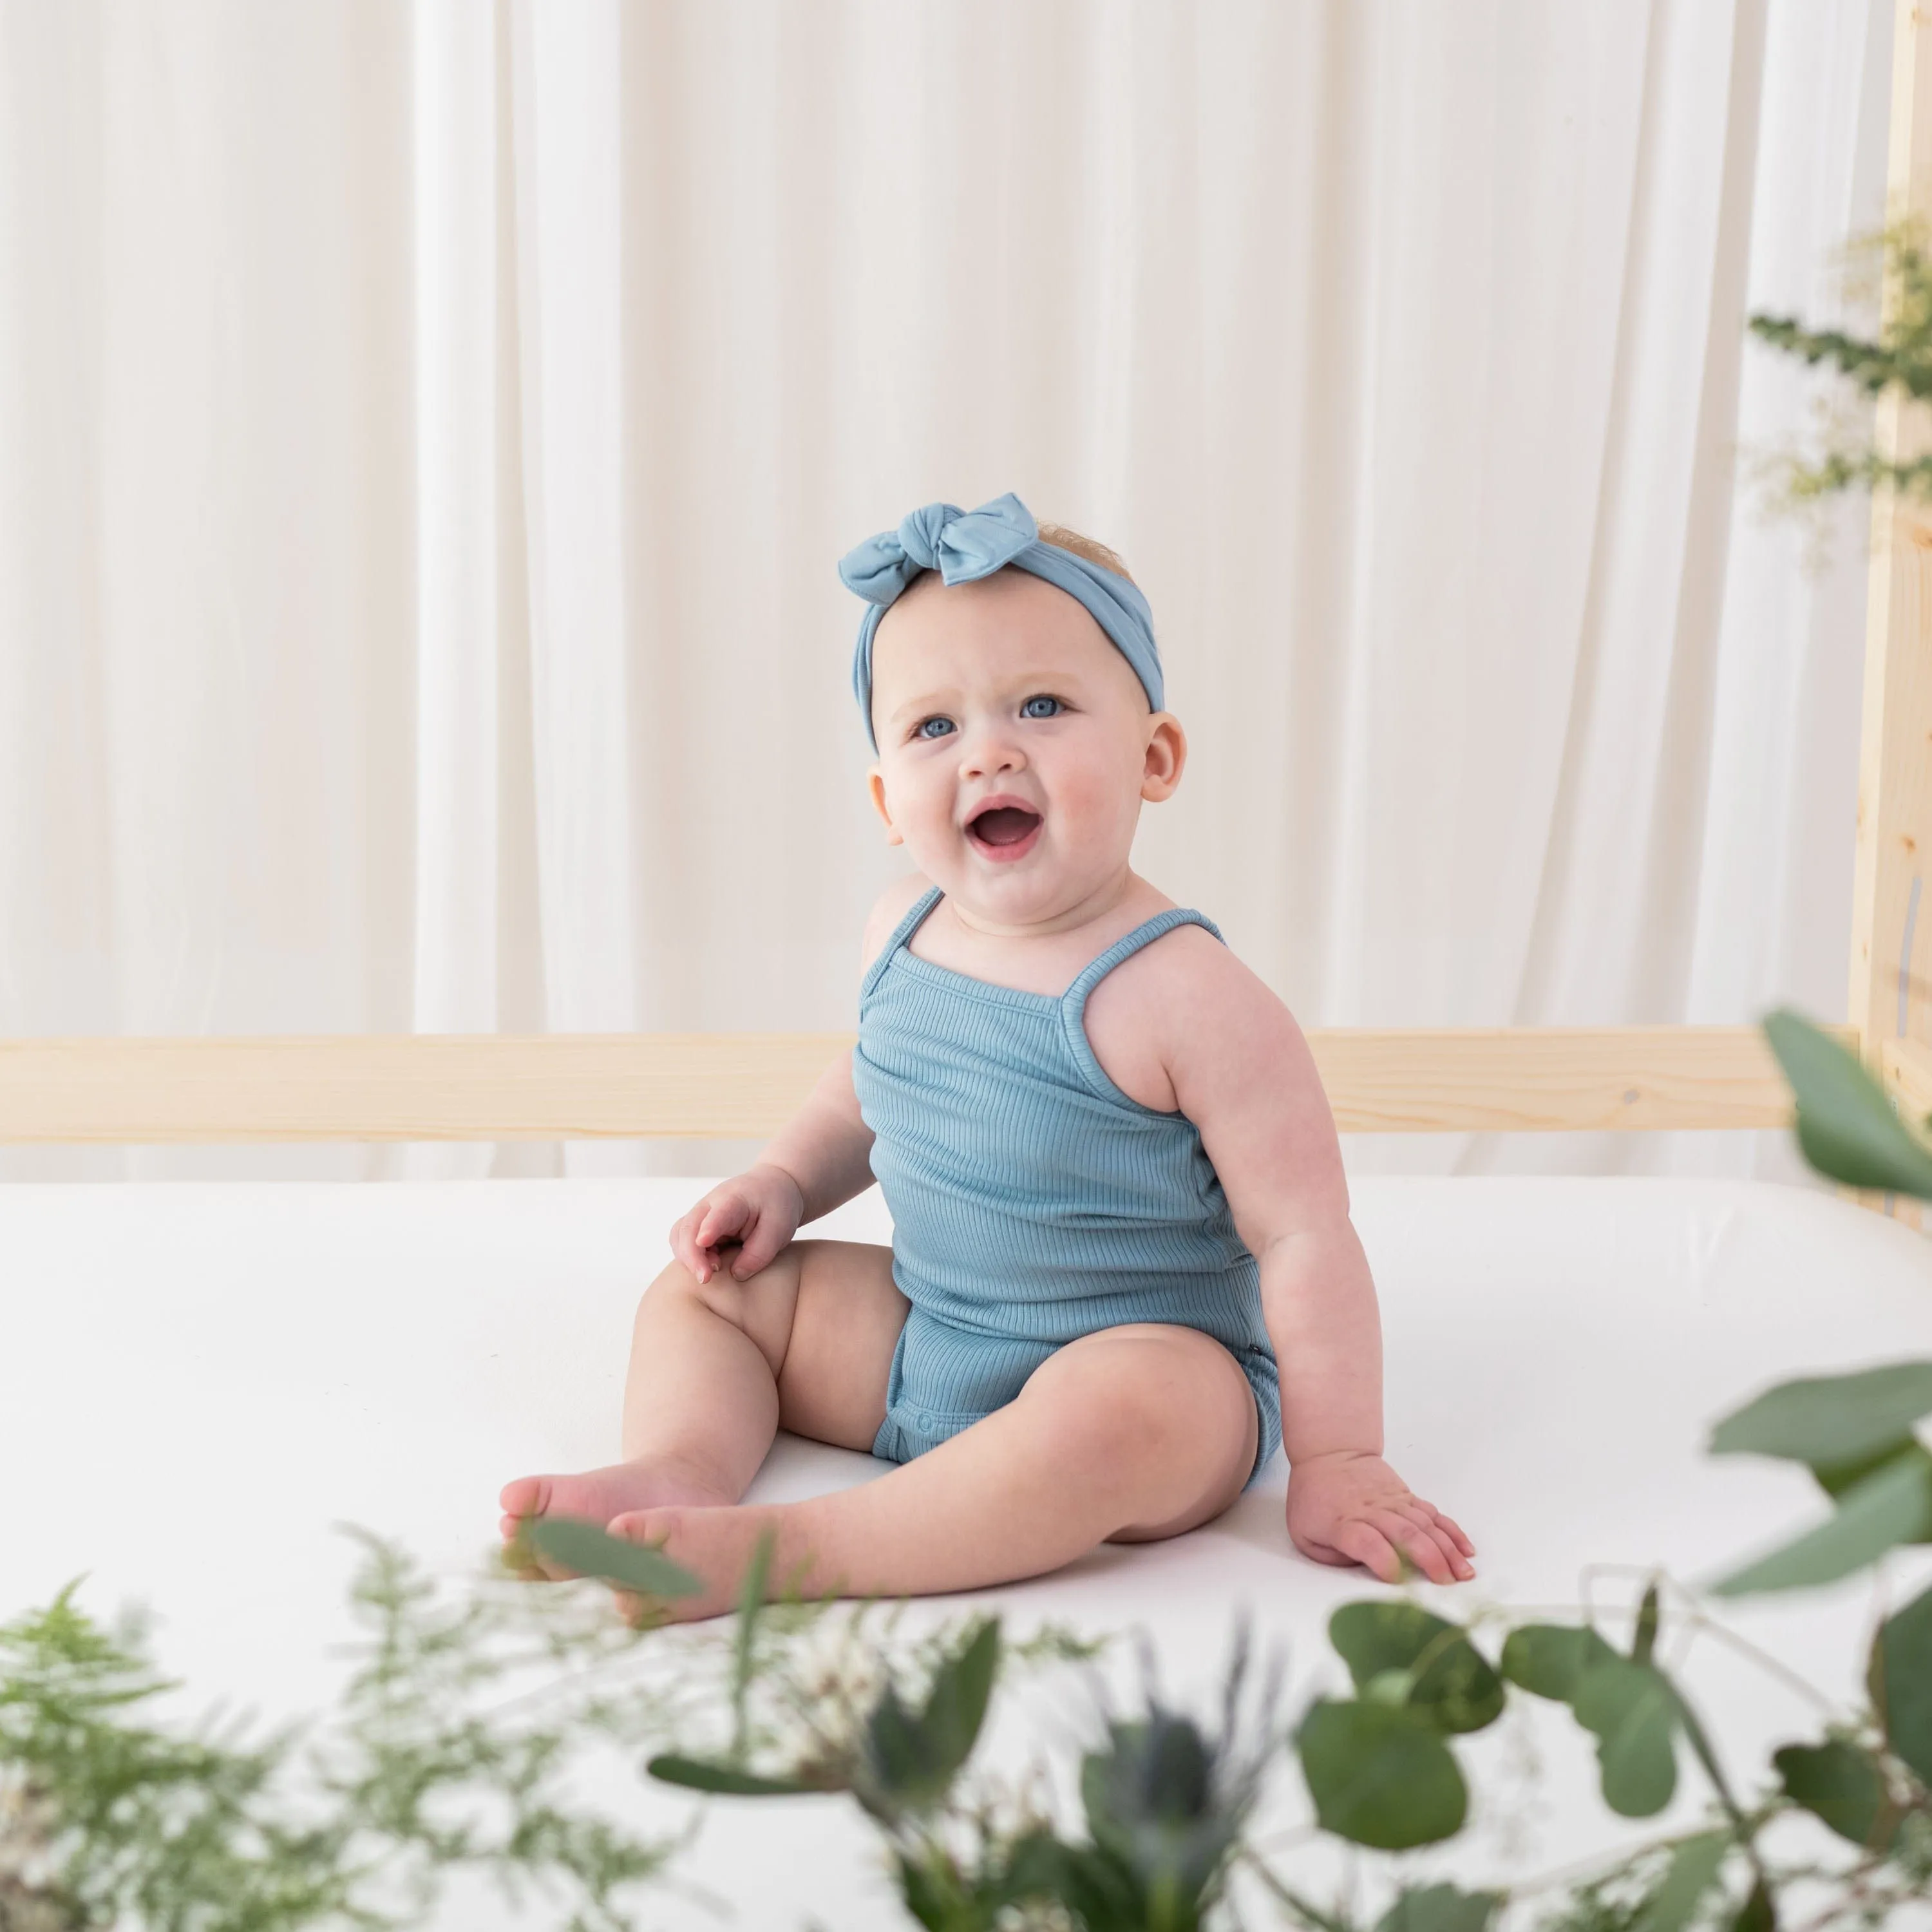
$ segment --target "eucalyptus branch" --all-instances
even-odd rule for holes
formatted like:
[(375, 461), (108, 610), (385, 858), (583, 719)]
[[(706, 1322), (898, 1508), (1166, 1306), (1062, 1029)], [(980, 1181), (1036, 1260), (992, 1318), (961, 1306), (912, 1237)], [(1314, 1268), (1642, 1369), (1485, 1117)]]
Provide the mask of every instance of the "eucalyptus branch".
[[(1850, 393), (1869, 404), (1892, 396), (1913, 405), (1932, 401), (1932, 264), (1925, 229), (1917, 220), (1903, 220), (1854, 244), (1854, 255), (1876, 261), (1882, 268), (1885, 294), (1877, 334), (1867, 338), (1842, 328), (1808, 327), (1797, 317), (1759, 312), (1748, 320), (1750, 333), (1768, 347), (1813, 368), (1830, 372)], [(1918, 501), (1932, 499), (1932, 454), (1900, 459), (1880, 452), (1867, 423), (1839, 425), (1814, 454), (1786, 452), (1774, 463), (1786, 499), (1794, 505), (1814, 503), (1858, 489), (1887, 489)]]

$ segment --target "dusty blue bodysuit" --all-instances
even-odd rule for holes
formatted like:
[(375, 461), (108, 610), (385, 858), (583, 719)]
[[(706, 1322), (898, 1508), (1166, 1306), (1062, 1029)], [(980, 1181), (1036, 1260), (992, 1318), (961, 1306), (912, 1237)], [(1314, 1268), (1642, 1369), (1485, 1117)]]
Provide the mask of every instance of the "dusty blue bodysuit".
[(911, 1305), (890, 1369), (887, 1412), (874, 1454), (907, 1461), (1014, 1399), (1035, 1368), (1068, 1341), (1122, 1323), (1168, 1323), (1202, 1330), (1226, 1346), (1246, 1374), (1258, 1411), (1257, 1473), (1281, 1443), (1276, 1365), (1262, 1320), (1257, 1263), (1237, 1233), (1224, 1192), (1196, 1126), (1182, 1114), (1148, 1109), (1122, 1092), (1102, 1070), (1087, 1040), (1082, 1014), (1091, 990), (1114, 966), (1180, 924), (1219, 930), (1198, 911), (1174, 908), (1147, 921), (1094, 960), (1059, 998), (989, 984), (914, 956), (908, 942), (941, 896), (935, 887), (914, 907), (866, 976), (854, 1079), (863, 1118), (875, 1136), (871, 1162), (894, 1221), (894, 1280)]

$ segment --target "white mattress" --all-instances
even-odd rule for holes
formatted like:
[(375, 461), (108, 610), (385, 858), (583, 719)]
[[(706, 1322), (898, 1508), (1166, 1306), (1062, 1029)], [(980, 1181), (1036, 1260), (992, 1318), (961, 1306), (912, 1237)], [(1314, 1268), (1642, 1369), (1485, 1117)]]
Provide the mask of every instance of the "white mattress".
[[(351, 1186), (15, 1186), (0, 1190), (0, 1450), (10, 1520), (0, 1550), (0, 1615), (41, 1599), (80, 1571), (96, 1610), (138, 1599), (160, 1612), (164, 1660), (208, 1694), (288, 1714), (322, 1696), (350, 1555), (330, 1526), (350, 1521), (396, 1537), (443, 1570), (470, 1566), (493, 1538), (497, 1487), (511, 1474), (611, 1459), (630, 1311), (665, 1256), (664, 1229), (705, 1184), (682, 1180)], [(1443, 1606), (1574, 1604), (1588, 1564), (1664, 1565), (1684, 1580), (1706, 1579), (1817, 1510), (1807, 1480), (1782, 1466), (1701, 1456), (1708, 1421), (1773, 1379), (1932, 1349), (1932, 1255), (1916, 1234), (1824, 1195), (1737, 1184), (1499, 1179), (1364, 1180), (1356, 1212), (1382, 1293), (1388, 1338), (1390, 1457), (1415, 1486), (1460, 1519), (1479, 1544), (1480, 1579)], [(1055, 1577), (991, 1594), (1018, 1624), (1042, 1616), (1153, 1633), (1175, 1684), (1206, 1682), (1238, 1606), (1294, 1646), (1298, 1696), (1334, 1670), (1322, 1631), (1333, 1605), (1376, 1586), (1299, 1559), (1285, 1540), (1279, 1464), (1221, 1521), (1169, 1544), (1103, 1552)], [(849, 1931), (898, 1923), (868, 1864), (867, 1835), (833, 1800), (786, 1807), (726, 1805), (710, 1817), (688, 1868), (751, 1925), (793, 1926), (812, 1913)], [(1853, 1645), (1870, 1600), (1859, 1586), (1739, 1608), (1738, 1625), (1836, 1694), (1853, 1693)], [(1810, 1716), (1762, 1679), (1703, 1651), (1691, 1675), (1724, 1730), (1747, 1742), (1804, 1732)], [(755, 1493), (778, 1498), (869, 1478), (871, 1460), (782, 1438)], [(1474, 1847), (1486, 1859), (1604, 1840), (1600, 1814), (1572, 1805), (1534, 1846)], [(859, 1238), (885, 1237), (883, 1210), (868, 1196), (820, 1226)], [(713, 1924), (710, 1911), (670, 1901), (651, 1922)], [(193, 1532), (198, 1520), (221, 1523), (223, 1553), (212, 1556)]]

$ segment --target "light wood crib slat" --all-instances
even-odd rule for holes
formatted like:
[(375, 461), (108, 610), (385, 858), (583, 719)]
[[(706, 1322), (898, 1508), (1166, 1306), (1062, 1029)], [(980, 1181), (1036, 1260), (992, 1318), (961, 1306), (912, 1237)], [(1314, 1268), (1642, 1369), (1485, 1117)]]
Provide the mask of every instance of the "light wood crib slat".
[(1886, 1084), (1903, 1114), (1915, 1124), (1925, 1121), (1932, 1114), (1932, 1048), (1916, 1040), (1892, 1039), (1884, 1042), (1880, 1053)]
[[(572, 1139), (603, 1138), (764, 1138), (785, 1120), (851, 1036), (827, 1033), (598, 1036), (34, 1040), (0, 1042), (0, 1142), (91, 1143)], [(1310, 1040), (1343, 1132), (1558, 1131), (1774, 1127), (1790, 1117), (1784, 1083), (1754, 1028), (1663, 1028), (1315, 1031)]]
[(0, 1043), (0, 1140), (64, 1142), (539, 1140), (637, 1137), (759, 1138), (775, 1131), (850, 1038), (837, 1034), (743, 1034), (600, 1036), (432, 1036), (16, 1041)]
[[(1342, 1030), (1311, 1034), (1310, 1040), (1342, 1132), (1663, 1130), (1778, 1127), (1788, 1124), (1792, 1113), (1788, 1088), (1760, 1031), (1754, 1028), (1662, 1026), (1652, 1028), (1412, 1030)], [(1850, 1030), (1838, 1028), (1838, 1036), (1851, 1045)]]

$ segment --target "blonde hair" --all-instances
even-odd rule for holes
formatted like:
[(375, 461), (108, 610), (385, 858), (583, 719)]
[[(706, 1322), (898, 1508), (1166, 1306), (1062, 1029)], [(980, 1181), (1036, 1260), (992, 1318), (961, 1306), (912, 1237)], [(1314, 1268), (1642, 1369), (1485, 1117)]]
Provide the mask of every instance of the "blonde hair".
[(1119, 555), (1107, 546), (1070, 529), (1057, 524), (1042, 523), (1038, 526), (1038, 540), (1068, 551), (1094, 565), (1110, 571), (1132, 582), (1131, 574)]

